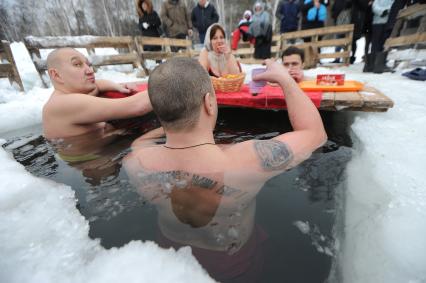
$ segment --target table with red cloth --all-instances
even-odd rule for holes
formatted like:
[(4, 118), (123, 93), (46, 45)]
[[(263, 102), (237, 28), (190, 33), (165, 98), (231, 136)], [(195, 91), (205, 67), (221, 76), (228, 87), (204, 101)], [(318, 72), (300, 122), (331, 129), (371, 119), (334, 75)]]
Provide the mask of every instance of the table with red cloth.
[[(245, 83), (239, 92), (231, 92), (227, 93), (221, 92), (216, 92), (217, 100), (219, 106), (243, 107), (261, 109), (286, 109), (285, 95), (280, 87), (268, 85), (262, 88), (261, 92), (254, 96), (249, 92), (249, 86)], [(312, 101), (317, 108), (320, 107), (323, 93), (320, 91), (306, 91), (305, 93)], [(102, 96), (112, 98), (119, 98), (126, 97), (127, 94), (116, 92), (106, 92)], [(142, 83), (138, 84), (132, 85), (137, 91), (143, 91), (147, 89), (147, 83)]]

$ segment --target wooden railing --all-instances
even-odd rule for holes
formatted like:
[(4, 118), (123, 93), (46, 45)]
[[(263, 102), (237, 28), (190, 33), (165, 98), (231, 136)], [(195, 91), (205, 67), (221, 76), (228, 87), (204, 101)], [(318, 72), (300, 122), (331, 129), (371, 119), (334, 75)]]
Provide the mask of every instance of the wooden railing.
[[(393, 48), (417, 48), (421, 44), (426, 44), (426, 4), (415, 4), (404, 9), (399, 12), (398, 16), (390, 37), (386, 40), (385, 45), (385, 49), (389, 50)], [(411, 26), (409, 21), (418, 21), (418, 25)]]
[[(30, 36), (25, 38), (24, 42), (30, 54), (35, 66), (41, 77), (44, 85), (47, 86), (49, 80), (46, 73), (47, 68), (46, 59), (41, 56), (40, 50), (47, 49), (54, 49), (63, 47), (82, 48), (86, 49), (89, 55), (89, 59), (95, 68), (101, 66), (110, 65), (131, 64), (135, 68), (141, 69), (145, 75), (149, 75), (149, 69), (146, 67), (145, 60), (149, 59), (156, 60), (161, 60), (176, 56), (193, 56), (197, 54), (192, 50), (192, 41), (184, 39), (179, 39), (136, 36), (138, 37), (124, 36), (115, 37), (95, 36), (78, 36), (56, 37), (34, 37)], [(95, 48), (115, 48), (120, 54), (108, 55), (99, 55), (95, 54)], [(144, 51), (145, 46), (160, 46), (159, 51)]]
[[(263, 61), (259, 59), (256, 59), (253, 57), (254, 53), (254, 46), (250, 44), (247, 42), (243, 42), (241, 41), (238, 46), (237, 50), (233, 51), (234, 56), (238, 58), (241, 63), (245, 63), (249, 64), (254, 63), (260, 63)], [(281, 40), (281, 35), (273, 35), (272, 39), (271, 50), (271, 56), (274, 57), (279, 57)]]
[[(327, 58), (341, 58), (343, 64), (349, 64), (351, 52), (353, 33), (354, 25), (349, 25), (330, 26), (322, 28), (303, 30), (282, 34), (281, 40), (281, 50), (284, 51), (288, 46), (292, 45), (305, 50), (305, 66), (309, 68), (314, 67), (320, 62), (320, 59)], [(341, 52), (322, 53), (320, 49), (325, 47), (340, 47), (342, 48)], [(305, 41), (310, 40), (310, 43)]]
[[(341, 25), (339, 26), (331, 26), (322, 28), (296, 31), (273, 36), (271, 49), (272, 57), (279, 58), (284, 50), (291, 45), (295, 45), (297, 47), (305, 50), (305, 67), (314, 67), (324, 58), (343, 58), (342, 63), (349, 64), (354, 25)], [(246, 47), (247, 43), (241, 43), (236, 51), (233, 52), (235, 56), (240, 57), (242, 62), (255, 63), (262, 61), (253, 59), (254, 50), (253, 46)], [(323, 47), (342, 47), (342, 52), (321, 53), (319, 49)]]
[[(47, 86), (49, 81), (45, 71), (47, 70), (46, 59), (41, 56), (40, 50), (45, 49), (53, 49), (65, 47), (80, 48), (85, 48), (89, 55), (89, 59), (95, 68), (101, 66), (108, 65), (131, 64), (136, 68), (143, 68), (141, 61), (142, 61), (136, 49), (133, 38), (129, 36), (112, 37), (98, 36), (82, 36), (50, 37), (33, 37), (31, 36), (24, 39), (25, 44), (30, 54), (35, 66), (41, 77), (44, 85)], [(110, 55), (95, 55), (95, 48), (108, 48), (108, 47), (120, 49), (120, 54)]]
[(0, 47), (0, 78), (8, 78), (10, 83), (16, 82), (18, 85), (21, 91), (25, 91), (24, 90), (23, 84), (18, 71), (16, 65), (10, 46), (10, 42), (3, 40), (1, 40)]

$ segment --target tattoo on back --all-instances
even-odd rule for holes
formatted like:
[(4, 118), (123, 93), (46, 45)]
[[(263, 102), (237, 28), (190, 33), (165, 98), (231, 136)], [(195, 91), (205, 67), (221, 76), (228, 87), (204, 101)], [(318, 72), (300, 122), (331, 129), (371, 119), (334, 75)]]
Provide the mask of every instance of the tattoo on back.
[(261, 163), (261, 167), (266, 171), (283, 170), (287, 168), (290, 163), (293, 159), (293, 154), (290, 148), (284, 143), (277, 140), (255, 140), (254, 143), (255, 151), (259, 158)]

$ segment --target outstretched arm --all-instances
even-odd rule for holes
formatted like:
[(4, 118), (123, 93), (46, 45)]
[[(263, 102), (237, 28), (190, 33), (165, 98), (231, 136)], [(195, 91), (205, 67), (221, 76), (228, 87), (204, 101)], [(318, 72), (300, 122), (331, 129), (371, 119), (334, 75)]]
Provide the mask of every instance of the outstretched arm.
[(69, 94), (65, 95), (55, 102), (57, 105), (53, 108), (55, 112), (51, 114), (67, 120), (70, 124), (79, 125), (84, 125), (101, 122), (105, 122), (111, 120), (128, 118), (140, 116), (152, 111), (152, 108), (147, 91), (144, 91), (125, 98), (115, 99), (103, 98), (91, 96), (84, 94)]
[(252, 140), (238, 144), (229, 148), (229, 154), (239, 156), (243, 168), (265, 174), (265, 179), (273, 176), (296, 165), (310, 156), (313, 151), (319, 147), (326, 141), (327, 137), (321, 118), (318, 111), (312, 102), (299, 87), (297, 83), (293, 80), (286, 69), (280, 64), (271, 60), (266, 60), (267, 69), (265, 72), (253, 77), (254, 80), (265, 80), (277, 83), (281, 86), (285, 95), (288, 113), (293, 130), (292, 132), (285, 133), (269, 140)]
[(286, 133), (275, 138), (274, 140), (286, 143), (293, 153), (296, 158), (309, 155), (326, 141), (327, 137), (319, 112), (312, 102), (300, 88), (298, 84), (292, 79), (285, 68), (280, 64), (271, 60), (266, 60), (267, 69), (266, 72), (259, 74), (253, 78), (256, 80), (265, 80), (278, 83), (284, 91), (290, 121), (293, 128), (293, 132)]
[(124, 93), (130, 93), (131, 91), (126, 85), (122, 85), (108, 80), (96, 80), (96, 84), (99, 91), (99, 92), (112, 91), (116, 91)]

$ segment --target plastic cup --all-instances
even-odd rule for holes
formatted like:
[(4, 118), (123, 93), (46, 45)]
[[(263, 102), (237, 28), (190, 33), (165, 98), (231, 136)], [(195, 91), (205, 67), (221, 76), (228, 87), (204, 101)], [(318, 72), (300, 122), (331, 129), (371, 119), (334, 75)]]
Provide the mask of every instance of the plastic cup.
[[(252, 95), (256, 95), (261, 92), (262, 88), (265, 86), (266, 86), (267, 81), (263, 80), (254, 81), (253, 78), (249, 85), (250, 91), (250, 92)], [(266, 68), (254, 68), (256, 69), (252, 69), (252, 78), (256, 75), (262, 73), (266, 71)]]

